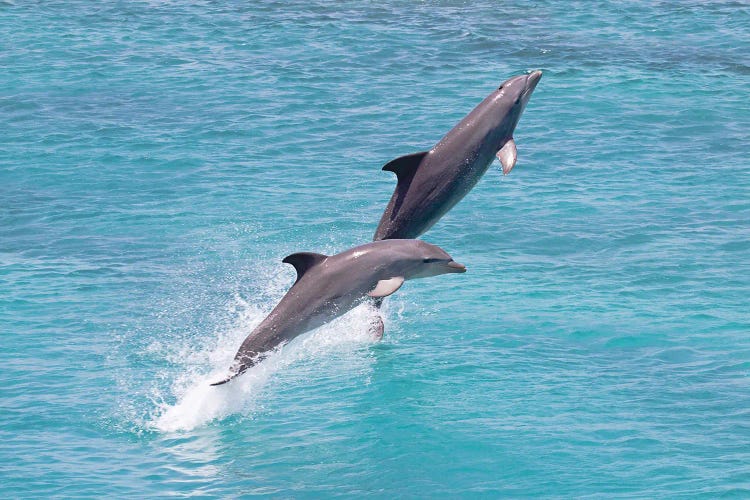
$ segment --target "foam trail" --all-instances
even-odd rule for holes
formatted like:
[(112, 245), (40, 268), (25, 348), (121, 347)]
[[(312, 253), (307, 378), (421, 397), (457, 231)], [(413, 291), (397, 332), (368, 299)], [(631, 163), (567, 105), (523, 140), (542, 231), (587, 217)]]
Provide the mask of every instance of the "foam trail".
[(250, 323), (257, 324), (263, 316), (260, 311), (249, 309), (240, 318), (240, 325), (219, 339), (218, 346), (207, 353), (195, 353), (186, 357), (210, 363), (210, 373), (201, 373), (199, 366), (187, 367), (186, 371), (179, 375), (172, 385), (172, 391), (177, 400), (174, 405), (165, 404), (159, 406), (158, 415), (151, 421), (154, 429), (165, 432), (185, 431), (237, 413), (250, 414), (258, 404), (264, 387), (273, 374), (284, 368), (294, 369), (293, 365), (300, 361), (318, 362), (327, 355), (343, 352), (355, 356), (362, 346), (376, 341), (369, 328), (376, 311), (369, 305), (363, 304), (336, 320), (294, 340), (230, 383), (214, 387), (209, 384), (224, 377), (236, 353), (237, 348), (251, 329), (246, 326)]

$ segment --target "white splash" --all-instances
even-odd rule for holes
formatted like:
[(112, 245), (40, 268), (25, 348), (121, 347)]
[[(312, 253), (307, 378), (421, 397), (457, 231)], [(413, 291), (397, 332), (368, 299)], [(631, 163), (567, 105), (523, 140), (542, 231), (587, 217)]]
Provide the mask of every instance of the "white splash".
[(225, 376), (238, 347), (247, 335), (262, 319), (267, 313), (237, 297), (236, 302), (238, 320), (236, 326), (217, 337), (216, 344), (211, 348), (189, 352), (182, 352), (175, 355), (186, 368), (171, 385), (172, 400), (177, 399), (174, 403), (157, 403), (156, 415), (151, 422), (151, 427), (162, 432), (185, 431), (234, 414), (248, 415), (262, 406), (263, 391), (269, 380), (278, 370), (292, 370), (303, 367), (301, 361), (313, 363), (319, 362), (332, 354), (350, 353), (355, 357), (362, 357), (362, 347), (377, 341), (370, 330), (370, 325), (377, 313), (371, 305), (363, 304), (340, 318), (297, 339), (280, 349), (233, 381), (221, 386), (210, 386), (210, 383), (220, 380)]

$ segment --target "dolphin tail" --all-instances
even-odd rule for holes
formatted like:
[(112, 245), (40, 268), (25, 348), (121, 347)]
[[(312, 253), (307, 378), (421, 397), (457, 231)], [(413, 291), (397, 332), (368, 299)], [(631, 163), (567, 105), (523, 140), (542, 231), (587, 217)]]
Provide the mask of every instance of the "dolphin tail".
[(244, 368), (243, 370), (231, 373), (225, 378), (219, 381), (211, 383), (210, 385), (213, 386), (217, 386), (225, 384), (229, 382), (237, 377), (246, 371), (247, 368)]
[(251, 365), (242, 364), (237, 370), (232, 370), (230, 374), (225, 378), (219, 381), (209, 384), (212, 386), (217, 386), (225, 384), (229, 382), (235, 378), (243, 374)]
[(211, 386), (217, 386), (225, 384), (237, 376), (235, 375), (231, 375), (226, 378), (220, 381), (214, 382), (209, 385)]

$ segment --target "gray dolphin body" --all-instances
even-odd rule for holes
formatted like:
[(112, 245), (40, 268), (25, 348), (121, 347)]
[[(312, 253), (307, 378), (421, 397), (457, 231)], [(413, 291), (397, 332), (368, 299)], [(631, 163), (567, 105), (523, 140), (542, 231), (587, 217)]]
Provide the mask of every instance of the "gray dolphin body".
[(431, 150), (400, 157), (386, 164), (382, 169), (394, 172), (398, 179), (397, 186), (377, 228), (374, 239), (417, 238), (431, 227), (472, 189), (489, 167), (496, 155), (501, 162), (504, 174), (508, 174), (515, 164), (517, 155), (513, 134), (522, 113), (541, 76), (541, 71), (535, 71), (527, 75), (516, 76), (509, 79), (487, 97), (437, 143)]
[(306, 332), (322, 325), (352, 309), (368, 296), (378, 298), (387, 296), (399, 289), (405, 280), (434, 276), (447, 273), (461, 273), (466, 271), (465, 266), (455, 262), (444, 250), (423, 241), (394, 239), (386, 241), (378, 241), (359, 246), (333, 256), (305, 252), (289, 255), (282, 261), (293, 265), (297, 272), (297, 280), (275, 308), (249, 335), (241, 345), (236, 355), (228, 377), (211, 385), (220, 385), (236, 377), (261, 360), (276, 347)]

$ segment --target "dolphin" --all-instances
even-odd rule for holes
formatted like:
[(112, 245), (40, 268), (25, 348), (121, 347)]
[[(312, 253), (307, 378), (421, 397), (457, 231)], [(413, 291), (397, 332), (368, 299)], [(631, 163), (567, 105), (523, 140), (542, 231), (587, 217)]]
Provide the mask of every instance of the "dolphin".
[(402, 156), (387, 163), (381, 170), (394, 172), (397, 177), (397, 186), (375, 232), (374, 240), (381, 240), (418, 237), (429, 229), (473, 188), (489, 167), (496, 155), (500, 161), (504, 175), (508, 174), (516, 163), (517, 152), (513, 134), (522, 113), (542, 74), (540, 70), (510, 78), (488, 96), (453, 128), (430, 150)]
[[(382, 298), (392, 294), (400, 288), (405, 280), (434, 276), (447, 273), (464, 273), (467, 267), (456, 262), (441, 248), (423, 241), (408, 239), (392, 239), (364, 244), (332, 256), (309, 252), (295, 253), (284, 258), (283, 262), (293, 265), (298, 273), (296, 281), (274, 309), (247, 337), (239, 348), (227, 377), (210, 385), (221, 385), (231, 380), (262, 360), (275, 348), (310, 330), (317, 328), (350, 310), (368, 297)], [(382, 321), (378, 317), (380, 334), (382, 336)]]

